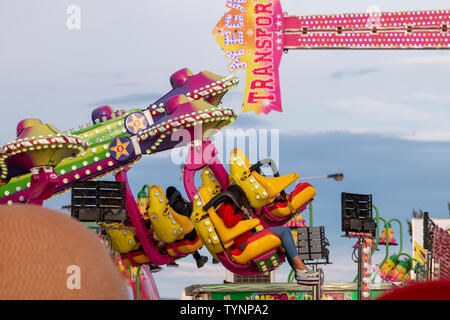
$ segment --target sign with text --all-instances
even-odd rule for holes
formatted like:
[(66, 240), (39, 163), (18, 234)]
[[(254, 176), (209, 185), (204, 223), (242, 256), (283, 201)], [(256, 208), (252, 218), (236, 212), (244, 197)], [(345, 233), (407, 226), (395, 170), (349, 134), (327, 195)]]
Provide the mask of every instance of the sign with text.
[(241, 69), (247, 69), (247, 75), (243, 107), (243, 112), (252, 110), (257, 114), (262, 113), (267, 114), (273, 110), (281, 112), (281, 99), (278, 69), (283, 51), (284, 43), (284, 23), (282, 10), (279, 0), (227, 0), (226, 6), (231, 9), (222, 18), (213, 30), (214, 37), (224, 51), (227, 58), (231, 60), (228, 67), (231, 72)]

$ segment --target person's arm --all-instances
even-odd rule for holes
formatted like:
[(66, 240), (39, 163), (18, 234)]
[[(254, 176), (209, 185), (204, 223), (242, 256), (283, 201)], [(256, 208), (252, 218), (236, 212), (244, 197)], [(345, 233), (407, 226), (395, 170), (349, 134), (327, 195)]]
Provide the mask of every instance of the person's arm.
[(235, 212), (233, 206), (229, 204), (224, 204), (222, 210), (222, 218), (226, 227), (230, 228), (234, 226), (240, 221), (244, 218), (242, 214), (236, 213)]

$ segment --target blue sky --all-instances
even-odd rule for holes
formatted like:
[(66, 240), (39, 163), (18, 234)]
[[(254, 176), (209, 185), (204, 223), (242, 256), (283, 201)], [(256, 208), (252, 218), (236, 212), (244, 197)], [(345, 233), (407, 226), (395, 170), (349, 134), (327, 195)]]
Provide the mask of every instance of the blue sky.
[[(352, 241), (340, 237), (340, 192), (371, 193), (383, 216), (403, 221), (411, 216), (412, 208), (428, 210), (432, 217), (448, 217), (450, 145), (450, 94), (448, 90), (450, 63), (450, 51), (291, 51), (282, 58), (280, 76), (284, 112), (266, 115), (241, 114), (245, 72), (237, 72), (242, 84), (225, 96), (223, 104), (234, 108), (240, 115), (233, 127), (280, 129), (280, 165), (282, 173), (298, 172), (302, 177), (337, 172), (345, 173), (344, 181), (317, 180), (311, 181), (318, 191), (314, 205), (315, 225), (324, 225), (330, 242), (332, 265), (326, 267), (326, 281), (347, 281), (353, 278), (357, 268), (351, 260)], [(0, 129), (1, 144), (14, 139), (16, 123), (24, 118), (37, 117), (62, 129), (75, 128), (89, 121), (91, 110), (98, 105), (109, 104), (115, 108), (124, 109), (147, 106), (170, 89), (168, 77), (179, 68), (188, 67), (197, 72), (207, 70), (227, 75), (227, 61), (210, 32), (226, 10), (225, 1), (196, 0), (140, 1), (72, 0), (0, 1), (0, 104), (4, 121)], [(286, 0), (281, 2), (285, 12), (293, 14), (364, 12), (372, 5), (378, 6), (382, 11), (436, 9), (448, 8), (448, 1), (441, 0), (383, 1), (350, 0), (336, 1), (308, 1)], [(193, 283), (221, 283), (224, 278), (224, 267), (214, 265), (198, 270), (194, 267), (192, 257), (181, 260), (179, 269), (166, 269), (154, 275), (162, 297), (178, 297), (183, 288)], [(179, 185), (179, 167), (167, 161), (169, 154), (144, 159), (129, 173), (135, 193), (144, 184)], [(81, 10), (81, 30), (67, 30), (68, 5), (78, 5)], [(69, 202), (67, 194), (47, 203), (48, 207), (57, 207)], [(289, 267), (283, 266), (275, 277), (279, 281), (285, 281)], [(404, 231), (406, 250), (410, 252), (409, 235)]]

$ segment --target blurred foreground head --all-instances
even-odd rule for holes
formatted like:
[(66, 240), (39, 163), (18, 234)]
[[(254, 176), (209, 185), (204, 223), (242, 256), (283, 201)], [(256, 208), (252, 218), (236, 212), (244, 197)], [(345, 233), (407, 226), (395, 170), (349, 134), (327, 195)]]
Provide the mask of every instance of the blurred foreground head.
[(0, 245), (2, 256), (0, 264), (0, 299), (47, 299), (51, 300), (62, 299), (66, 300), (71, 299), (83, 300), (88, 299), (129, 299), (125, 283), (106, 248), (92, 232), (76, 220), (60, 212), (35, 206), (23, 205), (0, 206)]
[(414, 282), (403, 287), (397, 288), (380, 297), (379, 300), (450, 300), (450, 280), (433, 280), (435, 281), (419, 282)]

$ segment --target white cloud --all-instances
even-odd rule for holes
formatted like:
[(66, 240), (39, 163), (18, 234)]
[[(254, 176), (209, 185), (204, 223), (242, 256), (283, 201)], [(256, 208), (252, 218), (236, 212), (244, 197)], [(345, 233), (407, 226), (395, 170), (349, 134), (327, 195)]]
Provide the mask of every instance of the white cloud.
[(427, 108), (416, 108), (410, 104), (387, 101), (368, 97), (355, 97), (350, 99), (342, 99), (334, 101), (329, 101), (327, 105), (332, 111), (336, 111), (345, 116), (352, 116), (354, 122), (358, 122), (358, 120), (362, 120), (370, 126), (371, 123), (387, 123), (391, 122), (395, 123), (399, 123), (407, 121), (424, 121), (436, 119), (439, 119), (439, 115), (433, 112), (429, 112)]
[(400, 135), (400, 138), (407, 140), (422, 141), (428, 141), (445, 142), (449, 142), (450, 140), (450, 131), (436, 131), (428, 132), (419, 131), (415, 132), (407, 133)]
[[(439, 105), (431, 99), (442, 101), (450, 100), (450, 95), (443, 94), (439, 95), (423, 94), (418, 94), (410, 99), (397, 99), (398, 101), (388, 101), (382, 98), (374, 98), (357, 96), (353, 98), (330, 101), (325, 101), (324, 112), (324, 122), (320, 127), (291, 130), (290, 128), (281, 130), (281, 134), (298, 135), (308, 135), (335, 132), (346, 132), (356, 134), (373, 134), (410, 140), (427, 141), (450, 141), (450, 130), (448, 126), (450, 122), (450, 113), (446, 105)], [(417, 103), (417, 99), (425, 100)]]
[(450, 131), (437, 131), (415, 130), (406, 131), (397, 127), (398, 128), (390, 127), (382, 127), (372, 128), (374, 129), (362, 128), (336, 129), (310, 130), (281, 130), (281, 134), (284, 136), (303, 136), (323, 134), (334, 133), (366, 134), (384, 136), (382, 137), (396, 138), (404, 140), (435, 142), (450, 142)]
[(441, 55), (439, 56), (435, 55), (432, 55), (428, 56), (423, 56), (407, 58), (403, 58), (399, 60), (401, 63), (408, 64), (426, 66), (431, 67), (435, 67), (447, 69), (450, 69), (450, 55)]
[(400, 97), (401, 99), (411, 101), (415, 101), (420, 100), (421, 102), (430, 103), (443, 103), (450, 104), (450, 94), (438, 93), (412, 93), (412, 94), (405, 96)]

